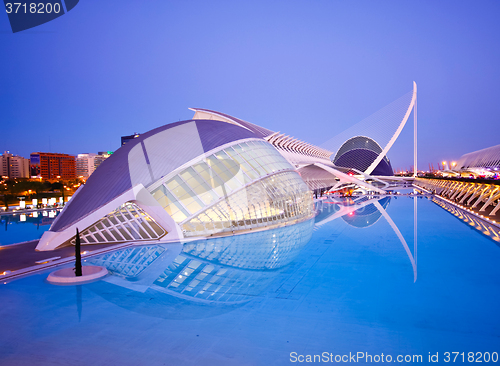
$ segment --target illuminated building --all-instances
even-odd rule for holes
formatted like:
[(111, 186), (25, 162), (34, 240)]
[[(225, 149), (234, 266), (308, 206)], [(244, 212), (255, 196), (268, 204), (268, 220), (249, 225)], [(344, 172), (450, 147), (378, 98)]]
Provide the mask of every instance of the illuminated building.
[(288, 161), (269, 143), (248, 129), (221, 121), (207, 120), (188, 120), (167, 125), (142, 134), (121, 147), (96, 170), (75, 194), (49, 230), (44, 233), (37, 247), (38, 250), (50, 250), (74, 241), (77, 226), (80, 230), (82, 244), (124, 242), (128, 241), (177, 240), (188, 237), (201, 237), (225, 235), (298, 223), (312, 218), (314, 214), (312, 195), (308, 187)]
[(29, 160), (22, 157), (11, 154), (6, 150), (3, 155), (0, 156), (0, 176), (7, 177), (11, 179), (20, 178), (29, 178)]
[[(313, 217), (315, 213), (311, 191), (326, 190), (357, 189), (363, 192), (384, 194), (388, 183), (370, 175), (382, 165), (382, 170), (391, 169), (386, 154), (403, 128), (416, 100), (416, 84), (414, 89), (396, 106), (405, 116), (390, 123), (384, 118), (385, 133), (380, 136), (383, 147), (364, 135), (356, 134), (372, 144), (356, 146), (354, 151), (348, 146), (353, 139), (341, 140), (337, 150), (352, 153), (370, 154), (367, 166), (358, 170), (335, 165), (331, 160), (333, 152), (228, 115), (206, 109), (192, 108), (195, 114), (191, 120), (169, 124), (139, 135), (133, 135), (89, 177), (86, 184), (77, 191), (58, 218), (40, 240), (36, 250), (51, 250), (74, 242), (77, 226), (80, 231), (82, 244), (91, 244), (151, 241), (230, 235), (300, 223)], [(356, 170), (354, 175), (348, 170)]]
[(75, 156), (65, 154), (37, 152), (30, 154), (30, 166), (31, 176), (40, 177), (46, 179), (76, 179), (76, 163)]
[(139, 137), (140, 135), (139, 133), (135, 133), (132, 135), (126, 136), (122, 136), (121, 139), (121, 146), (125, 145), (128, 142), (134, 139), (135, 138)]
[(452, 169), (456, 171), (465, 172), (470, 172), (476, 175), (492, 176), (496, 174), (497, 176), (500, 172), (500, 145), (496, 145), (491, 147), (465, 154), (456, 162)]
[(90, 153), (78, 154), (76, 158), (76, 174), (78, 177), (82, 177), (86, 179), (92, 174), (103, 161), (111, 155), (111, 152), (99, 152), (98, 154)]

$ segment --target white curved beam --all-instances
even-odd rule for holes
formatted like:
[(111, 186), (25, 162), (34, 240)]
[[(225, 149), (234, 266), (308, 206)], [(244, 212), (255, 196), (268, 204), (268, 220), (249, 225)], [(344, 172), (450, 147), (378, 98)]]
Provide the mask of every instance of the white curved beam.
[(320, 163), (314, 163), (315, 166), (319, 167), (328, 172), (332, 174), (344, 182), (351, 183), (355, 184), (369, 191), (375, 192), (383, 194), (387, 192), (374, 186), (366, 182), (359, 180), (354, 177), (332, 168)]
[(417, 91), (417, 86), (415, 82), (413, 82), (413, 92), (411, 102), (409, 107), (407, 110), (405, 115), (398, 128), (388, 143), (383, 150), (370, 166), (369, 166), (365, 172), (367, 174), (371, 174), (380, 162), (386, 155), (400, 134), (407, 121), (416, 101)]
[(398, 237), (406, 252), (411, 263), (413, 270), (414, 278), (414, 282), (416, 282), (417, 278), (417, 268), (416, 263), (412, 254), (403, 236), (396, 225), (392, 219), (387, 213), (383, 207), (382, 207), (378, 201), (374, 202), (375, 207), (380, 211), (381, 215), (382, 214)]

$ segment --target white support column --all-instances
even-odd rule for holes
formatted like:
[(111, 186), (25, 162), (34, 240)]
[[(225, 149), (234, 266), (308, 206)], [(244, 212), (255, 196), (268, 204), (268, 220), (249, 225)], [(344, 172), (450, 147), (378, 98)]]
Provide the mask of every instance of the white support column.
[(417, 99), (416, 86), (415, 89), (415, 102), (413, 111), (414, 113), (414, 174), (414, 178), (417, 177), (418, 172), (417, 161)]
[(480, 185), (474, 192), (471, 196), (467, 202), (468, 205), (470, 205), (473, 199), (481, 195), (484, 190), (485, 189), (486, 189), (484, 185)]
[(499, 188), (498, 188), (494, 190), (496, 191), (492, 191), (490, 195), (490, 197), (486, 202), (481, 208), (480, 211), (485, 211), (485, 209), (497, 199), (500, 198), (500, 195)]

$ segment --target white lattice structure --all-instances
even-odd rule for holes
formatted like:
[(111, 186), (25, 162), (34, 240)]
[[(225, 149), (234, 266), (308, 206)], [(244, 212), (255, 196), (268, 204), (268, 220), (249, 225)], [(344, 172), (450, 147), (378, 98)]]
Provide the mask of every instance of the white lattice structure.
[(453, 170), (468, 170), (476, 168), (488, 168), (496, 171), (500, 170), (500, 145), (490, 147), (463, 155), (457, 162)]

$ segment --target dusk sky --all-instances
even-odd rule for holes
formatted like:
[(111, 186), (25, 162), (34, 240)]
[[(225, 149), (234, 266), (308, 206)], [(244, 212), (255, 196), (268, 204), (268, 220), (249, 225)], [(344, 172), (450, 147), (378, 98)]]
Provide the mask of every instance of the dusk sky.
[[(284, 132), (304, 141), (319, 145), (410, 91), (414, 80), (418, 84), (419, 169), (428, 170), (428, 163), (458, 159), (462, 154), (499, 144), (500, 88), (500, 1), (289, 1), (111, 1), (81, 0), (75, 8), (63, 16), (40, 26), (13, 34), (6, 13), (0, 18), (1, 67), (0, 72), (0, 150), (27, 157), (37, 150), (73, 154), (119, 149), (121, 136), (149, 130), (162, 125), (192, 118), (190, 107), (205, 108), (223, 112), (276, 131)], [(388, 154), (394, 169), (411, 167), (413, 158), (413, 127), (411, 119)]]

